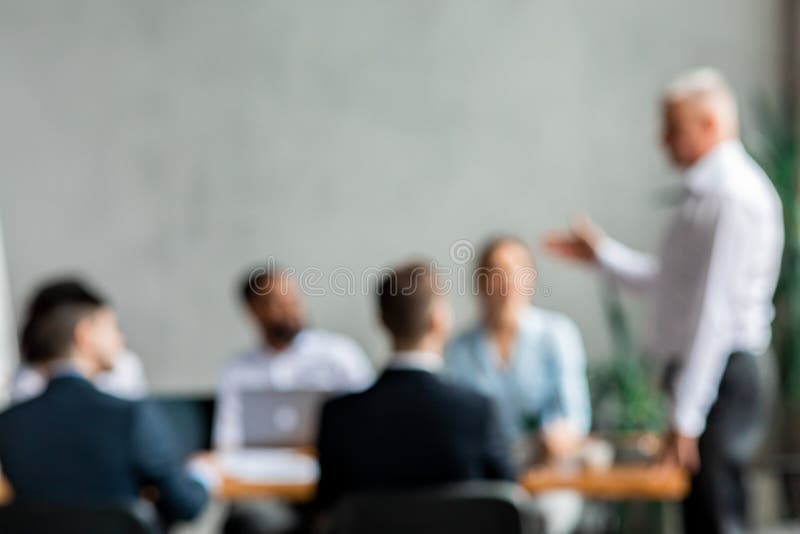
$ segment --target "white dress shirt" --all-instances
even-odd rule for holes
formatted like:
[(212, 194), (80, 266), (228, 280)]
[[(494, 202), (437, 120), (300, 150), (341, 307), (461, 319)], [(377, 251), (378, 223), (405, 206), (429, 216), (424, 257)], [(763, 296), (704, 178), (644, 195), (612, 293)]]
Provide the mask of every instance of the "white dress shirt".
[(408, 370), (425, 371), (433, 373), (438, 373), (444, 368), (444, 360), (442, 355), (431, 352), (423, 351), (398, 351), (391, 358), (387, 366), (387, 370)]
[(663, 241), (658, 258), (632, 250), (609, 238), (602, 239), (596, 250), (599, 264), (614, 281), (649, 294), (651, 307), (649, 349), (667, 358), (678, 358), (681, 366), (673, 386), (672, 424), (684, 435), (698, 436), (703, 432), (707, 415), (717, 396), (720, 381), (730, 354), (738, 350), (761, 354), (767, 349), (771, 336), (770, 326), (774, 315), (772, 300), (778, 277), (784, 238), (781, 202), (767, 176), (750, 157), (739, 141), (725, 141), (686, 171), (683, 195)]
[(286, 391), (356, 391), (367, 388), (374, 381), (374, 370), (365, 354), (356, 342), (344, 336), (321, 330), (306, 329), (299, 333), (286, 350), (276, 351), (262, 345), (246, 351), (233, 359), (223, 371), (219, 384), (214, 430), (214, 443), (217, 448), (234, 448), (242, 446), (244, 438), (241, 393), (245, 391), (273, 390)]
[[(118, 358), (111, 370), (98, 374), (93, 382), (99, 390), (115, 396), (127, 399), (140, 399), (147, 395), (147, 384), (143, 366), (139, 356), (126, 349)], [(43, 392), (47, 385), (48, 380), (43, 374), (33, 367), (23, 363), (17, 369), (12, 380), (11, 393), (11, 402), (19, 403), (37, 396)]]

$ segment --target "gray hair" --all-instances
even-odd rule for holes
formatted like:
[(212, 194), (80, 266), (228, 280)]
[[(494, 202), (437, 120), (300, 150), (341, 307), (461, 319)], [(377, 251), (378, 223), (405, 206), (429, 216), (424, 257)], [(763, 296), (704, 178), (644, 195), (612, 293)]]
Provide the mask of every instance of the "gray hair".
[(693, 70), (680, 75), (667, 85), (663, 94), (663, 103), (668, 104), (681, 102), (692, 101), (708, 109), (718, 120), (720, 128), (725, 135), (732, 136), (738, 135), (738, 129), (739, 125), (736, 99), (728, 83), (718, 70), (706, 67)]

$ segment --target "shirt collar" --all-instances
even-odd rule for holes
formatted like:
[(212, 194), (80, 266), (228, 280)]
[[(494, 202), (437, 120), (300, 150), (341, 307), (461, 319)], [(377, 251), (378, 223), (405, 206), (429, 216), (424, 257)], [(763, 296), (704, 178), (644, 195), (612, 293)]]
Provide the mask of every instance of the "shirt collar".
[(54, 362), (50, 367), (50, 372), (49, 372), (51, 379), (66, 377), (79, 377), (83, 378), (83, 376), (72, 362), (66, 360), (64, 361)]
[(421, 370), (436, 373), (443, 367), (443, 360), (441, 355), (432, 352), (422, 351), (400, 351), (395, 353), (388, 364), (387, 368), (393, 370)]
[(514, 360), (515, 353), (520, 345), (525, 345), (526, 339), (535, 338), (542, 332), (544, 325), (540, 316), (533, 304), (529, 304), (523, 309), (517, 314), (517, 328), (512, 344), (510, 358), (506, 361), (502, 360), (496, 347), (492, 340), (490, 331), (487, 326), (483, 325), (478, 329), (480, 342), (484, 344), (481, 354), (485, 354), (489, 359), (494, 368), (503, 370), (512, 367)]
[(744, 151), (744, 148), (738, 139), (731, 139), (719, 143), (708, 153), (685, 170), (685, 185), (688, 190), (694, 193), (702, 193), (711, 189), (717, 184), (719, 175), (711, 170), (721, 162), (735, 154)]

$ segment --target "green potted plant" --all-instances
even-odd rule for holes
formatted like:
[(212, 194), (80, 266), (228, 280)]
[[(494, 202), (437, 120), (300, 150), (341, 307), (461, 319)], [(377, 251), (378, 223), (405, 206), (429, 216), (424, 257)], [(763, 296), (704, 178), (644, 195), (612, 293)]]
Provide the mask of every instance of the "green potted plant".
[[(621, 453), (635, 454), (641, 437), (662, 432), (665, 428), (665, 399), (656, 376), (649, 362), (636, 347), (621, 300), (615, 287), (604, 285), (602, 297), (603, 306), (611, 337), (611, 355), (607, 360), (590, 366), (589, 375), (596, 430), (612, 439)], [(647, 451), (641, 449), (640, 454), (646, 455)]]
[[(773, 325), (773, 349), (777, 362), (779, 382), (779, 399), (776, 417), (780, 434), (772, 436), (777, 452), (783, 456), (800, 456), (800, 244), (798, 232), (800, 217), (798, 202), (798, 180), (800, 176), (800, 134), (792, 114), (763, 103), (759, 106), (760, 130), (761, 134), (758, 145), (752, 150), (772, 182), (782, 201), (785, 235), (785, 243), (780, 275), (774, 299), (776, 313)], [(800, 517), (800, 474), (784, 471), (784, 482), (789, 510), (793, 517)], [(792, 109), (789, 105), (782, 109)]]

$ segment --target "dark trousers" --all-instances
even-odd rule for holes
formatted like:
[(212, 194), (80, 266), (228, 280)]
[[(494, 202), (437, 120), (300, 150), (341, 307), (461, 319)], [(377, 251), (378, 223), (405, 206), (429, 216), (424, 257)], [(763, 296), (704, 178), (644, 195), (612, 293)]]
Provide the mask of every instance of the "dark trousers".
[(708, 416), (705, 430), (699, 440), (700, 470), (693, 476), (690, 494), (683, 503), (684, 531), (688, 533), (735, 533), (746, 532), (747, 503), (744, 476), (745, 467), (760, 444), (767, 418), (767, 393), (764, 388), (769, 374), (760, 360), (769, 359), (769, 354), (757, 357), (745, 352), (736, 352), (730, 356), (719, 387), (718, 396)]

